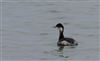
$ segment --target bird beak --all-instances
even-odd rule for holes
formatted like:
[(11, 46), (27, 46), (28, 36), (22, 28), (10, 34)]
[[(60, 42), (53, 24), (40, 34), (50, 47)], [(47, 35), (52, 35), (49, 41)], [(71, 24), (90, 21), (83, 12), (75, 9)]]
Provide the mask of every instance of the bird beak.
[(56, 28), (56, 26), (53, 26), (53, 28)]

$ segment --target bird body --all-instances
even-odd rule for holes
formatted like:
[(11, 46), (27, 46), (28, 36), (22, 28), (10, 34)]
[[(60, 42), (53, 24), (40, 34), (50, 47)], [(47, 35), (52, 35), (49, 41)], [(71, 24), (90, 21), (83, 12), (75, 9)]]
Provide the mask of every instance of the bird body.
[(59, 38), (57, 44), (58, 48), (59, 46), (59, 51), (62, 51), (65, 46), (77, 46), (79, 44), (72, 38), (65, 38), (63, 34), (64, 30), (64, 26), (60, 23), (59, 23), (54, 27), (57, 28), (58, 28), (59, 32)]

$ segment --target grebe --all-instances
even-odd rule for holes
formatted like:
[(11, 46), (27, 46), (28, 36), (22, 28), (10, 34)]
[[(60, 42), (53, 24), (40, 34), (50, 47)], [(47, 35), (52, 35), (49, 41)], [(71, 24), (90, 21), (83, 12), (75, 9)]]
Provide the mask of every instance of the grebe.
[(65, 46), (77, 46), (79, 44), (72, 38), (65, 38), (63, 34), (64, 30), (64, 26), (60, 23), (59, 23), (55, 26), (53, 27), (56, 28), (59, 30), (59, 38), (57, 44), (58, 48), (59, 46), (59, 51), (62, 51), (63, 50)]

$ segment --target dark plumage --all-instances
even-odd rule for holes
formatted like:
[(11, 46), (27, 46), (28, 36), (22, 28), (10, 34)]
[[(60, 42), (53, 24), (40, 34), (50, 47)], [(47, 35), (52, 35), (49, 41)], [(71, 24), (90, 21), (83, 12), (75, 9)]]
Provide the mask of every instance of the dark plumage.
[(58, 48), (59, 46), (59, 51), (62, 51), (65, 45), (66, 46), (77, 46), (79, 44), (72, 38), (65, 38), (63, 34), (64, 30), (64, 26), (60, 23), (59, 23), (54, 27), (57, 28), (58, 28), (59, 32), (59, 38), (57, 44)]

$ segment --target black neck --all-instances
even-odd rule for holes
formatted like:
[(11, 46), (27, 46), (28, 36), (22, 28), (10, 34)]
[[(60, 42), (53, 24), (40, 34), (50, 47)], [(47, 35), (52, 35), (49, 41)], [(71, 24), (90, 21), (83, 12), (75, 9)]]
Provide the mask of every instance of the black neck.
[(64, 38), (63, 31), (61, 32), (59, 32), (59, 41)]

